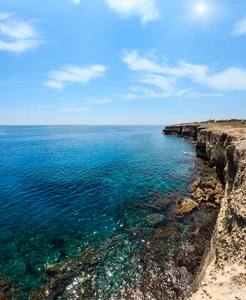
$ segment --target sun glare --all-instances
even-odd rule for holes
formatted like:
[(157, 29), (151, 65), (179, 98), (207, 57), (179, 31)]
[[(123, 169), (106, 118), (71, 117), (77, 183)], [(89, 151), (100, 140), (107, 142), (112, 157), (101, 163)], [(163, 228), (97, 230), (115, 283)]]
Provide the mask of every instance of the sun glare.
[(197, 4), (196, 10), (198, 14), (202, 15), (206, 14), (208, 10), (207, 6), (206, 6), (203, 4), (199, 4), (198, 6)]

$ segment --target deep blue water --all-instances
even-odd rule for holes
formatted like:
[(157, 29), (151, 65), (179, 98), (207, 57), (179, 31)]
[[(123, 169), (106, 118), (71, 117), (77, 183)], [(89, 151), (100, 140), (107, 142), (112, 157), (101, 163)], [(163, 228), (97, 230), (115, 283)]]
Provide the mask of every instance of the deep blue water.
[(194, 167), (194, 157), (186, 154), (195, 152), (189, 140), (178, 137), (162, 135), (163, 126), (0, 126), (0, 265), (1, 273), (8, 276), (26, 289), (34, 289), (46, 264), (77, 255), (90, 246), (102, 243), (113, 233), (120, 233), (125, 240), (129, 230), (143, 222), (143, 216), (135, 210), (131, 210), (136, 203), (145, 203), (151, 201), (153, 193), (160, 192), (167, 195), (176, 188), (186, 188), (189, 180), (190, 169)]

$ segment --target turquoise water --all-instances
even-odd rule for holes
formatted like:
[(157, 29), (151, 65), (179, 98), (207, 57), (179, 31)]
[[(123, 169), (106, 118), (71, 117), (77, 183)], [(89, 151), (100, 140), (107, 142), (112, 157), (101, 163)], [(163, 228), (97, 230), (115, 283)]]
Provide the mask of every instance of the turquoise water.
[[(185, 189), (189, 182), (190, 169), (195, 167), (194, 149), (189, 141), (179, 137), (162, 135), (163, 126), (0, 126), (0, 245), (0, 268), (2, 274), (9, 277), (27, 293), (36, 289), (37, 284), (41, 282), (46, 265), (79, 255), (92, 246), (98, 247), (105, 254), (101, 267), (97, 272), (98, 279), (97, 288), (106, 290), (110, 293), (117, 292), (127, 281), (135, 280), (143, 270), (141, 265), (128, 258), (133, 252), (147, 241), (143, 237), (135, 238), (132, 234), (134, 228), (143, 228), (146, 215), (134, 206), (138, 203), (152, 203), (154, 193), (160, 193), (165, 197), (176, 188)], [(165, 218), (161, 226), (165, 225)]]

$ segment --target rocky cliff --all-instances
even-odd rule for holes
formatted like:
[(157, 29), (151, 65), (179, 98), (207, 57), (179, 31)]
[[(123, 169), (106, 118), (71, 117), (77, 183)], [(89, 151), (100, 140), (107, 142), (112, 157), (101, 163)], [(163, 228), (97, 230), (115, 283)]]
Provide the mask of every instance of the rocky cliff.
[(200, 269), (192, 288), (189, 298), (193, 300), (204, 299), (246, 299), (246, 127), (242, 125), (230, 124), (202, 123), (204, 124), (192, 124), (167, 126), (164, 130), (164, 134), (174, 134), (194, 138), (196, 141), (196, 147), (197, 155), (207, 160), (211, 167), (215, 167), (219, 177), (225, 188), (225, 194), (221, 204), (220, 211), (209, 249), (205, 253)]

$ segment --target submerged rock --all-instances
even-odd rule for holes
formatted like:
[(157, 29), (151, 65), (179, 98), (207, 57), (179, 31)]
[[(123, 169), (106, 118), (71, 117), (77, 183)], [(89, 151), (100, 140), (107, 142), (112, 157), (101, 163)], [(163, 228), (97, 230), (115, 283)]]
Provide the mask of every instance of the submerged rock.
[(48, 278), (47, 283), (37, 291), (32, 294), (29, 299), (32, 300), (44, 300), (42, 299), (50, 300), (57, 299), (57, 297), (62, 295), (65, 290), (69, 285), (71, 289), (74, 285), (76, 287), (79, 283), (82, 284), (86, 281), (83, 274), (93, 271), (100, 262), (100, 258), (97, 251), (93, 248), (89, 248), (80, 258), (68, 259), (58, 264), (48, 265), (46, 271)]
[(84, 280), (75, 288), (76, 289), (72, 291), (62, 300), (68, 300), (81, 299), (88, 300), (93, 299), (94, 292), (93, 285), (93, 280), (94, 276), (88, 276), (84, 278)]
[(21, 295), (20, 289), (17, 285), (13, 283), (10, 279), (1, 275), (0, 276), (0, 300), (13, 300), (11, 299), (17, 300), (21, 299), (22, 293)]
[(167, 265), (165, 272), (159, 275), (149, 279), (149, 282), (139, 289), (130, 293), (123, 298), (127, 300), (142, 299), (174, 299), (172, 300), (183, 299), (187, 295), (190, 289), (194, 277), (189, 273), (185, 267), (176, 267), (171, 264), (169, 266)]
[(147, 216), (145, 219), (145, 220), (148, 225), (148, 226), (153, 227), (154, 227), (160, 223), (164, 220), (164, 215), (160, 214), (154, 214)]
[(153, 236), (154, 234), (155, 239), (169, 239), (176, 240), (180, 238), (180, 234), (178, 230), (178, 229), (173, 226), (170, 226), (172, 225), (157, 229), (153, 231)]
[(199, 205), (194, 201), (191, 199), (185, 198), (183, 202), (179, 203), (179, 209), (176, 214), (181, 216), (186, 214), (190, 213), (193, 209), (198, 208)]
[(197, 272), (198, 268), (200, 265), (201, 260), (204, 253), (209, 244), (213, 229), (214, 225), (214, 220), (212, 220), (203, 226), (193, 226), (186, 242), (174, 255), (174, 262), (176, 266), (181, 267), (186, 267), (189, 272), (194, 276)]
[(155, 201), (152, 203), (138, 203), (134, 206), (137, 208), (146, 210), (150, 210), (157, 213), (162, 213), (160, 212), (166, 211), (167, 207), (175, 200), (180, 196), (176, 193), (171, 193), (167, 196), (166, 197), (160, 192), (155, 192), (150, 195)]

